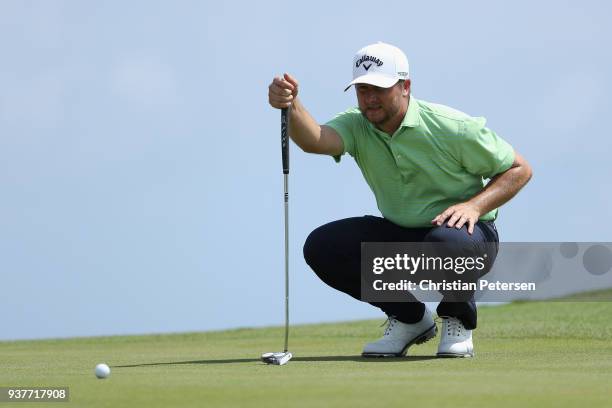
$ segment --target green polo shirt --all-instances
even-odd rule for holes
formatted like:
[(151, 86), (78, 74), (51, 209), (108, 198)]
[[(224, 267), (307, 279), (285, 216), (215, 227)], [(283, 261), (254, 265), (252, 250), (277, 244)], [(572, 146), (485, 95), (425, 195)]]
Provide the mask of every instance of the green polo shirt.
[[(350, 154), (355, 160), (375, 196), (378, 207), (383, 216), (396, 224), (407, 227), (430, 227), (432, 219), (452, 205), (469, 200), (483, 189), (486, 180), (510, 168), (514, 160), (514, 150), (510, 145), (485, 126), (486, 119), (470, 116), (448, 107), (419, 100), (411, 96), (407, 112), (400, 126), (392, 136), (375, 128), (360, 112), (358, 108), (353, 108), (341, 113), (326, 124), (335, 130), (343, 138), (344, 152)], [(480, 220), (495, 220), (499, 210), (495, 209), (481, 216)], [(340, 155), (335, 160), (340, 162)]]

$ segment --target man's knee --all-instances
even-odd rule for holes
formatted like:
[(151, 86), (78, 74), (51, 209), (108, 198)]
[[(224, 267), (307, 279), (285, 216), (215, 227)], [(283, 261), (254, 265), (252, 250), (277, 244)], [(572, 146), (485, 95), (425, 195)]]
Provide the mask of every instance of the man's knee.
[(463, 242), (469, 239), (469, 235), (467, 231), (467, 225), (462, 226), (462, 228), (458, 229), (454, 227), (447, 227), (446, 222), (444, 224), (438, 227), (432, 228), (427, 234), (424, 239), (425, 242), (441, 242), (456, 243)]
[(312, 231), (307, 238), (304, 244), (303, 249), (303, 253), (306, 263), (314, 269), (315, 265), (319, 264), (319, 261), (324, 254), (326, 245), (325, 235), (323, 230), (324, 226), (321, 226)]
[[(449, 257), (458, 261), (462, 258), (466, 259), (478, 257), (484, 259), (484, 268), (477, 269), (464, 267), (464, 271), (470, 272), (461, 275), (461, 279), (465, 282), (474, 282), (488, 272), (491, 268), (496, 257), (497, 251), (497, 243), (488, 241), (486, 236), (478, 225), (474, 230), (474, 232), (471, 236), (467, 231), (467, 226), (465, 225), (460, 229), (448, 227), (446, 223), (441, 226), (432, 229), (425, 237), (424, 241), (434, 244), (426, 248), (436, 257), (445, 258)], [(451, 280), (458, 277), (454, 269), (448, 270), (443, 270), (439, 271), (439, 279), (444, 279)]]
[(324, 282), (328, 285), (342, 291), (344, 283), (341, 276), (342, 266), (338, 264), (338, 258), (336, 254), (332, 253), (331, 249), (330, 236), (325, 225), (316, 229), (310, 233), (305, 242), (303, 248), (303, 252), (305, 260), (315, 274)]

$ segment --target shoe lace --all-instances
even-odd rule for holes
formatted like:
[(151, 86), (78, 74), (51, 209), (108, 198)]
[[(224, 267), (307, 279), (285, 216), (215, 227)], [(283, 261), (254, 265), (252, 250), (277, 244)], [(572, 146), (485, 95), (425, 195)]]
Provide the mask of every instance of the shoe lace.
[(449, 336), (461, 336), (465, 329), (461, 321), (455, 317), (441, 316), (435, 320), (439, 322), (441, 320), (444, 328)]
[(384, 332), (384, 336), (388, 336), (395, 325), (397, 321), (394, 316), (388, 316), (386, 320), (379, 326), (382, 327), (385, 325), (387, 325)]

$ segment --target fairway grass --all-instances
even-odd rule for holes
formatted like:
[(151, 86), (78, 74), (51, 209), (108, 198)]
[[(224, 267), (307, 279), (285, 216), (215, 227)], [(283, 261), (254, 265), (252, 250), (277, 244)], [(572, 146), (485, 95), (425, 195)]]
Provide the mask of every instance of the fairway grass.
[[(51, 407), (220, 407), (229, 406), (252, 407), (317, 407), (333, 406), (356, 407), (496, 407), (611, 407), (612, 401), (612, 302), (529, 302), (479, 308), (479, 329), (474, 332), (476, 358), (470, 359), (435, 359), (438, 338), (423, 345), (413, 346), (406, 358), (382, 359), (364, 359), (359, 356), (363, 344), (380, 336), (382, 320), (299, 326), (292, 327), (290, 344), (294, 357), (286, 366), (266, 366), (257, 359), (262, 352), (279, 350), (282, 345), (283, 328), (243, 329), (215, 332), (164, 335), (85, 338), (58, 340), (0, 342), (0, 386), (70, 386), (70, 403), (52, 403)], [(92, 371), (98, 362), (107, 362), (113, 371), (108, 379), (98, 381)], [(49, 403), (17, 404), (0, 403), (0, 407), (41, 407)]]

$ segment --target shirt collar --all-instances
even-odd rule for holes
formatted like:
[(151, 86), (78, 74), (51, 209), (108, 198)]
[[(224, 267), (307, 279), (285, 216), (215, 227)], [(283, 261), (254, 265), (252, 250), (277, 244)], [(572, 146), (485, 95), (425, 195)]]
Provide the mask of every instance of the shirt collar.
[(420, 122), (420, 109), (418, 105), (418, 101), (411, 95), (410, 95), (408, 108), (400, 126), (401, 127), (409, 127), (413, 128), (419, 126)]

